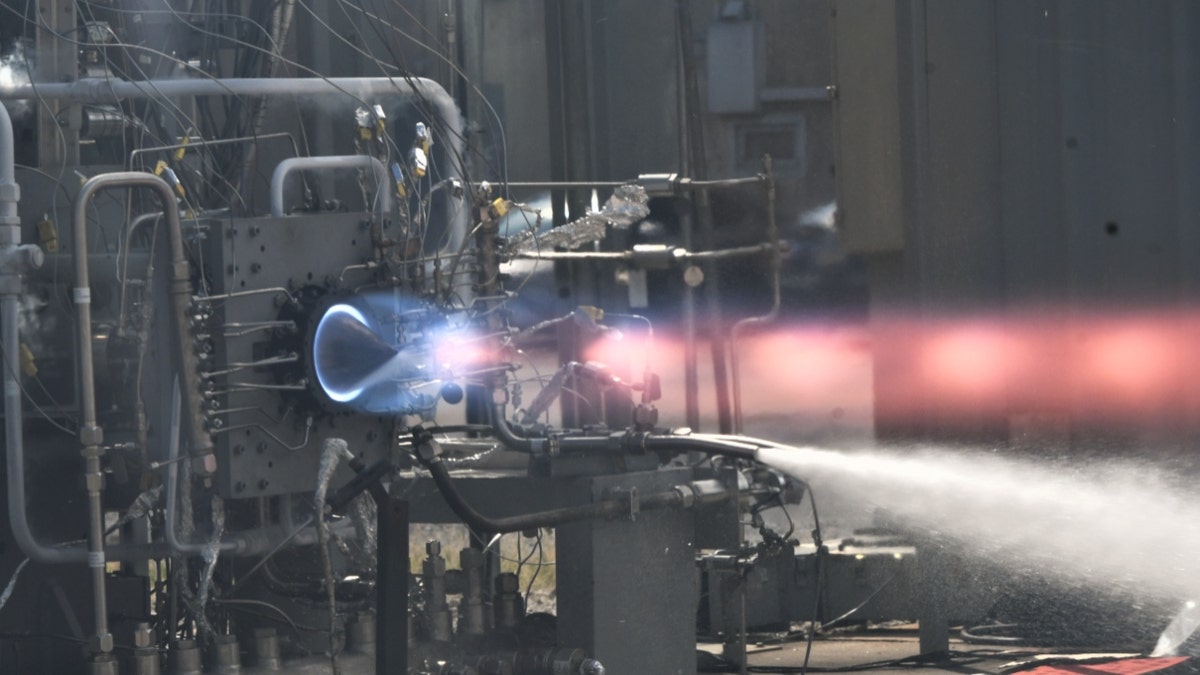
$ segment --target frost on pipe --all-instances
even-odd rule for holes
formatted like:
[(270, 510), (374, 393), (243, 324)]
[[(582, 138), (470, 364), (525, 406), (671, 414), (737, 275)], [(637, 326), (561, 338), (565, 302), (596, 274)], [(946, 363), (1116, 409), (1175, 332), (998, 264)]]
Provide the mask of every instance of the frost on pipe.
[(439, 356), (461, 352), (454, 346), (463, 339), (463, 331), (452, 328), (446, 317), (435, 308), (406, 296), (392, 293), (357, 296), (329, 306), (317, 320), (311, 343), (311, 360), (313, 373), (322, 393), (336, 406), (368, 413), (408, 414), (431, 417), (436, 410), (438, 383), (464, 376), (451, 360)]

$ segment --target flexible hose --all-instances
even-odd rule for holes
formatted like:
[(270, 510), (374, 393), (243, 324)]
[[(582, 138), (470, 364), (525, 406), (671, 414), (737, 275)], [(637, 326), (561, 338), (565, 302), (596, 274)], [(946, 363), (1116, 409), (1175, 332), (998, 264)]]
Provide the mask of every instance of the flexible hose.
[[(479, 532), (502, 533), (516, 532), (554, 526), (582, 520), (621, 516), (629, 513), (631, 505), (628, 501), (614, 499), (506, 517), (489, 517), (476, 510), (460, 493), (445, 464), (437, 453), (419, 453), (418, 458), (430, 473), (438, 490), (449, 507), (466, 525)], [(724, 440), (700, 438), (695, 440), (687, 436), (653, 436), (648, 434), (641, 438), (642, 446), (651, 451), (669, 451), (696, 450), (743, 459), (753, 459), (757, 448), (751, 445)], [(695, 505), (715, 503), (731, 499), (737, 495), (726, 491), (702, 493), (686, 485), (669, 490), (644, 496), (637, 501), (638, 510), (651, 510), (665, 508), (685, 508)], [(609, 437), (596, 437), (595, 442), (609, 444)], [(418, 443), (429, 442), (418, 435)]]

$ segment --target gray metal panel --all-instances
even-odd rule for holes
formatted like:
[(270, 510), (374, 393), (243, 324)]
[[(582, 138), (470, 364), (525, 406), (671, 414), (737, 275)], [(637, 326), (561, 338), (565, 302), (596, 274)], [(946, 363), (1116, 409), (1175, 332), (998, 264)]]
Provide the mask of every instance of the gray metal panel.
[(1006, 3), (993, 0), (929, 0), (883, 5), (857, 0), (836, 2), (840, 200), (849, 245), (857, 251), (874, 252), (905, 243), (910, 265), (921, 279), (922, 301), (935, 306), (948, 297), (983, 302), (1029, 303), (1061, 298), (1089, 302), (1170, 301), (1197, 282), (1191, 261), (1197, 249), (1195, 184), (1198, 178), (1196, 39), (1200, 26), (1195, 3), (1074, 0), (1058, 2)]
[[(242, 410), (220, 415), (223, 429), (213, 435), (218, 454), (220, 488), (225, 496), (252, 497), (314, 490), (322, 438), (335, 437), (346, 439), (354, 453), (363, 452), (369, 463), (392, 447), (391, 422), (379, 417), (316, 415), (311, 431), (305, 436), (306, 413), (291, 396), (273, 391), (237, 391), (221, 398), (225, 410)], [(280, 286), (298, 289), (306, 285), (321, 287), (336, 281), (344, 266), (360, 264), (370, 256), (370, 235), (362, 226), (366, 214), (329, 214), (249, 219), (212, 225), (213, 245), (209, 247), (208, 266), (214, 294)], [(216, 310), (222, 322), (245, 323), (279, 318), (281, 293), (267, 293), (218, 302)], [(254, 333), (239, 337), (215, 338), (217, 363), (245, 363), (277, 354), (263, 350), (273, 344), (271, 333)], [(278, 385), (280, 367), (245, 369), (216, 379), (218, 390), (240, 383)], [(296, 335), (290, 346), (303, 358), (304, 335)], [(352, 272), (347, 274), (345, 284), (355, 284), (363, 277)]]
[[(996, 0), (914, 0), (887, 5), (837, 0), (836, 45), (839, 99), (836, 111), (840, 145), (839, 196), (849, 246), (858, 251), (877, 252), (902, 245), (902, 270), (870, 274), (893, 287), (872, 287), (873, 295), (897, 307), (982, 312), (1048, 307), (1067, 317), (1093, 311), (1172, 307), (1197, 299), (1200, 252), (1200, 154), (1197, 82), (1200, 5), (1182, 0), (1068, 0), (1015, 3)], [(1077, 421), (1095, 419), (1096, 396), (1081, 387), (1064, 403)], [(877, 367), (877, 419), (887, 419), (888, 392), (903, 392)], [(981, 410), (979, 419), (957, 421), (962, 428), (986, 428), (985, 420), (1002, 421), (1014, 410)], [(1182, 370), (1174, 387), (1200, 402)], [(903, 358), (882, 345), (876, 363)], [(882, 57), (893, 47), (895, 69)]]
[[(1005, 286), (999, 223), (996, 57), (993, 5), (990, 0), (926, 0), (925, 5), (925, 138), (917, 126), (917, 154), (927, 153), (927, 188), (916, 195), (925, 197), (923, 222), (918, 222), (922, 264), (920, 280), (926, 306), (950, 310), (1000, 298)], [(914, 54), (914, 78), (920, 77), (920, 63)]]
[[(695, 673), (695, 611), (698, 599), (694, 560), (693, 514), (682, 510), (658, 510), (639, 514), (636, 520), (596, 520), (561, 527), (556, 530), (557, 559), (558, 635), (560, 644), (578, 646), (595, 655), (612, 673), (651, 673), (667, 675)], [(599, 498), (609, 489), (637, 487), (644, 495), (689, 480), (689, 470), (662, 471), (599, 477), (591, 480), (592, 497)]]
[(1174, 180), (1176, 201), (1178, 244), (1175, 250), (1181, 275), (1180, 281), (1181, 291), (1185, 297), (1194, 298), (1200, 294), (1200, 225), (1200, 125), (1195, 122), (1200, 119), (1200, 56), (1200, 4), (1186, 0), (1177, 0), (1171, 4), (1170, 33), (1172, 90), (1173, 94), (1171, 124), (1175, 159)]
[[(1065, 180), (1058, 161), (1043, 161), (1045, 157), (1067, 152), (1067, 147), (1077, 147), (1060, 130), (1060, 70), (1058, 66), (1060, 13), (1049, 11), (1056, 2), (999, 3), (996, 7), (996, 33), (1005, 37), (997, 41), (997, 62), (1005, 65), (997, 73), (998, 98), (1002, 101), (1015, 101), (999, 116), (1001, 228), (1004, 241), (1004, 258), (1010, 266), (1023, 272), (1006, 276), (1009, 300), (1015, 304), (1056, 303), (1066, 299), (1068, 267), (1063, 264), (1067, 253), (1067, 233), (1060, 225), (1059, 197)], [(1041, 101), (1042, 105), (1029, 105), (1027, 101)]]
[(905, 242), (903, 216), (905, 200), (901, 184), (902, 171), (897, 26), (898, 3), (877, 3), (872, 0), (839, 0), (835, 5), (834, 40), (837, 134), (837, 186), (840, 214), (848, 249), (860, 252), (878, 252), (902, 248)]

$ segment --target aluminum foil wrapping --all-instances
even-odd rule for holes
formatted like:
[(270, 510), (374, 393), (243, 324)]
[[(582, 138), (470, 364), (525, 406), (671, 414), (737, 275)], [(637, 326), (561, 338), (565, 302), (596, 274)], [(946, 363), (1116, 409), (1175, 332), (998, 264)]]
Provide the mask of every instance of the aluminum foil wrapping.
[(350, 506), (349, 513), (354, 529), (333, 532), (339, 551), (350, 560), (355, 568), (373, 572), (376, 568), (377, 536), (377, 506), (368, 493), (357, 496)]
[(546, 412), (561, 393), (567, 375), (571, 373), (575, 366), (575, 361), (562, 365), (540, 391), (523, 414), (519, 424), (527, 426), (536, 423), (539, 417)]
[(211, 509), (212, 537), (204, 549), (202, 555), (205, 564), (196, 593), (194, 611), (200, 633), (206, 633), (212, 630), (204, 616), (214, 571), (219, 558), (221, 540), (225, 531), (225, 514), (221, 497), (215, 494), (212, 498)]
[(523, 233), (513, 238), (510, 245), (515, 252), (527, 252), (539, 250), (552, 250), (556, 248), (572, 249), (603, 239), (609, 226), (619, 229), (628, 228), (649, 215), (649, 199), (643, 187), (635, 185), (622, 185), (617, 188), (597, 213), (593, 213), (538, 235)]

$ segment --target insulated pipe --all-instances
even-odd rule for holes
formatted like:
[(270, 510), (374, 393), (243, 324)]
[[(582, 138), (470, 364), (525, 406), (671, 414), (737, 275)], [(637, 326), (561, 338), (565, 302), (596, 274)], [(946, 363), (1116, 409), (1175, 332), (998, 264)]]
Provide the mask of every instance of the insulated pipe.
[[(462, 117), (452, 97), (436, 82), (423, 78), (408, 77), (392, 78), (387, 77), (353, 78), (339, 77), (335, 78), (228, 78), (128, 81), (103, 78), (86, 78), (66, 83), (25, 84), (0, 90), (0, 99), (32, 99), (87, 103), (112, 103), (127, 99), (136, 99), (190, 96), (220, 96), (285, 97), (301, 100), (319, 96), (350, 96), (366, 106), (368, 99), (383, 96), (400, 96), (406, 99), (427, 102), (445, 125), (445, 141), (454, 160), (451, 164), (454, 177), (462, 178), (460, 164), (466, 160), (465, 135)], [(450, 208), (452, 222), (445, 250), (458, 250), (466, 234), (467, 209)]]
[[(180, 416), (181, 400), (178, 380), (176, 380), (172, 389), (170, 437), (168, 443), (168, 455), (165, 461), (167, 466), (166, 493), (166, 503), (164, 519), (164, 537), (171, 551), (187, 555), (201, 555), (211, 546), (207, 543), (180, 542), (176, 533), (176, 519), (178, 480), (178, 463), (180, 440)], [(237, 545), (231, 541), (225, 540), (218, 543), (218, 550), (225, 552), (236, 550)]]
[[(176, 528), (176, 510), (178, 506), (178, 477), (180, 397), (177, 382), (172, 391), (172, 414), (168, 455), (164, 462), (167, 467), (164, 539), (170, 552), (186, 555), (203, 555), (211, 546), (211, 542), (200, 542), (184, 541), (179, 538)], [(280, 526), (266, 526), (251, 530), (230, 534), (217, 544), (218, 551), (240, 556), (260, 555), (273, 550), (290, 540), (298, 546), (317, 543), (318, 537), (316, 527), (302, 527), (293, 531), (291, 514), (282, 519)]]
[(371, 169), (374, 175), (375, 191), (374, 206), (378, 207), (383, 218), (391, 215), (393, 206), (387, 170), (381, 161), (374, 157), (366, 155), (342, 155), (340, 156), (294, 157), (283, 160), (276, 167), (272, 175), (270, 187), (270, 203), (272, 216), (278, 218), (285, 216), (283, 203), (284, 199), (284, 188), (287, 177), (294, 171), (307, 170), (360, 169)]

